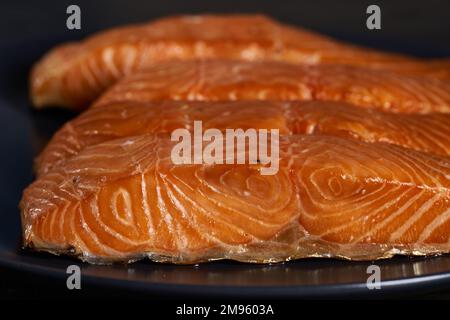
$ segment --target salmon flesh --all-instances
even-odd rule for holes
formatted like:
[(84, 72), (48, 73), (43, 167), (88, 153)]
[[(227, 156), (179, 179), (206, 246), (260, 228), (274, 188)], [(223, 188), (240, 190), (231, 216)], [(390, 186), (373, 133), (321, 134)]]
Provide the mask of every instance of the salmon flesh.
[(174, 141), (151, 133), (108, 141), (88, 147), (59, 167), (41, 176), (25, 190), (21, 205), (25, 244), (40, 250), (78, 255), (81, 259), (95, 263), (108, 263), (114, 261), (132, 261), (146, 257), (158, 262), (194, 263), (220, 259), (232, 259), (247, 262), (274, 262), (307, 257), (337, 257), (355, 260), (386, 258), (396, 254), (421, 255), (449, 252), (450, 208), (450, 164), (448, 159), (384, 143), (368, 143), (356, 140), (323, 135), (293, 135), (280, 137), (280, 169), (275, 175), (260, 175), (261, 165), (235, 164), (211, 164), (174, 165), (170, 156)]
[(344, 43), (316, 33), (282, 24), (271, 19), (260, 15), (197, 15), (169, 17), (138, 25), (120, 27), (99, 33), (80, 42), (68, 43), (56, 47), (43, 57), (34, 67), (30, 79), (31, 97), (35, 106), (39, 108), (52, 105), (78, 109), (84, 108), (110, 86), (123, 77), (163, 61), (201, 59), (228, 59), (252, 61), (282, 61), (295, 64), (321, 65), (328, 64), (350, 65), (370, 69), (382, 70), (428, 78), (450, 80), (450, 69), (447, 61), (427, 61), (392, 53), (387, 53)]

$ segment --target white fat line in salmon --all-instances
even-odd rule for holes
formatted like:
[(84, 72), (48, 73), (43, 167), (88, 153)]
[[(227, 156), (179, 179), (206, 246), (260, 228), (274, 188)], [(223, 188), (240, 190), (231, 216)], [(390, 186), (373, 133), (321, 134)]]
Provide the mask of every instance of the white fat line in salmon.
[(171, 150), (171, 159), (173, 163), (178, 165), (183, 164), (246, 164), (261, 165), (260, 170), (261, 175), (273, 175), (277, 173), (279, 169), (279, 129), (256, 129), (250, 128), (244, 131), (243, 129), (226, 129), (225, 132), (215, 128), (209, 128), (203, 132), (202, 121), (194, 121), (194, 128), (193, 132), (185, 128), (179, 128), (173, 131), (171, 135), (171, 141), (178, 141)]

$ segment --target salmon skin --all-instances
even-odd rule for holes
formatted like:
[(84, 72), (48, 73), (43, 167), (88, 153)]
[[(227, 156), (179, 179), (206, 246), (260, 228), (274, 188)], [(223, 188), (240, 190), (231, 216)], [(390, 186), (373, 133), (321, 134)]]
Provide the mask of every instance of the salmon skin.
[(53, 49), (33, 67), (30, 82), (32, 100), (37, 109), (51, 104), (73, 108), (83, 108), (96, 98), (101, 92), (124, 76), (145, 68), (154, 63), (171, 60), (210, 59), (214, 58), (259, 61), (275, 60), (298, 64), (338, 64), (359, 66), (363, 68), (389, 70), (409, 75), (450, 80), (450, 70), (447, 64), (431, 63), (401, 55), (381, 52), (342, 43), (327, 37), (298, 28), (287, 26), (260, 15), (199, 15), (170, 17), (139, 25), (120, 27), (94, 35), (81, 42), (64, 44)]
[(222, 130), (229, 128), (254, 129), (279, 129), (280, 134), (288, 135), (297, 134), (324, 134), (362, 140), (366, 142), (385, 142), (417, 150), (446, 156), (450, 155), (450, 114), (432, 113), (424, 115), (415, 114), (401, 115), (373, 110), (365, 110), (348, 104), (322, 101), (294, 102), (254, 101), (212, 102), (167, 101), (150, 103), (138, 102), (114, 102), (102, 107), (89, 109), (73, 120), (64, 125), (62, 129), (57, 132), (37, 159), (35, 165), (38, 176), (62, 164), (88, 146), (119, 138), (147, 133), (170, 133), (178, 128), (186, 128), (192, 130), (194, 121), (202, 121), (204, 129), (215, 128)]
[(321, 66), (296, 66), (280, 62), (246, 62), (223, 60), (211, 60), (207, 61), (169, 62), (156, 65), (141, 72), (127, 77), (108, 90), (94, 103), (94, 108), (115, 101), (136, 101), (183, 100), (209, 101), (242, 100), (330, 100), (350, 103), (366, 108), (374, 108), (391, 112), (404, 113), (450, 112), (450, 83), (421, 77), (408, 77), (384, 71), (372, 70), (364, 70), (350, 66), (329, 65)]
[(152, 134), (144, 134), (109, 141), (88, 147), (59, 167), (41, 176), (25, 190), (21, 205), (25, 246), (54, 253), (69, 253), (91, 263), (130, 262), (146, 257), (157, 262), (195, 263), (219, 259), (230, 259), (248, 262), (275, 262), (308, 257), (336, 257), (354, 260), (369, 260), (389, 257), (395, 254), (426, 255), (450, 252), (450, 164), (447, 159), (384, 143), (370, 143), (330, 136), (294, 135), (280, 137), (280, 167), (276, 175), (260, 175), (262, 165), (236, 164), (174, 165), (169, 155), (174, 144), (168, 138)]

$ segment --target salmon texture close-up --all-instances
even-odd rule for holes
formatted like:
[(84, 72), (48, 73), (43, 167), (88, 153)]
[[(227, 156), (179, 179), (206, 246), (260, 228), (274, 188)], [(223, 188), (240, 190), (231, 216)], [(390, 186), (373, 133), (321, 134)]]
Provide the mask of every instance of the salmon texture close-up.
[[(449, 59), (423, 59), (356, 46), (258, 15), (234, 15), (177, 16), (103, 31), (77, 42), (58, 45), (37, 61), (30, 73), (30, 95), (36, 109), (53, 106), (81, 112), (58, 129), (34, 161), (35, 180), (24, 190), (20, 205), (24, 246), (33, 250), (73, 256), (93, 264), (128, 263), (145, 258), (158, 262), (186, 264), (228, 259), (249, 263), (269, 263), (316, 257), (364, 260), (390, 258), (396, 255), (427, 256), (447, 254), (450, 250), (450, 66)], [(184, 136), (189, 137), (183, 160), (173, 160)]]

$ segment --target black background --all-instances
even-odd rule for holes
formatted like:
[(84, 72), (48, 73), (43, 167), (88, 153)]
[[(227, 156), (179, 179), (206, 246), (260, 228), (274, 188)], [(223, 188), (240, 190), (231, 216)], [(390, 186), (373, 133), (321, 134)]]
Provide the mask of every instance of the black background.
[[(145, 21), (170, 14), (193, 13), (211, 13), (215, 12), (232, 13), (246, 12), (251, 13), (265, 13), (286, 23), (298, 25), (327, 34), (340, 39), (371, 47), (425, 57), (450, 57), (450, 1), (443, 0), (411, 1), (368, 1), (364, 0), (328, 1), (323, 0), (305, 1), (266, 1), (262, 0), (194, 1), (180, 0), (150, 1), (124, 1), (112, 0), (82, 1), (78, 0), (66, 1), (2, 1), (0, 3), (0, 50), (4, 56), (14, 57), (15, 61), (22, 61), (19, 69), (15, 64), (10, 77), (4, 77), (0, 85), (2, 96), (7, 98), (9, 91), (14, 89), (11, 83), (25, 86), (30, 65), (52, 46), (63, 41), (80, 39), (89, 34), (113, 26), (128, 23)], [(68, 292), (64, 284), (53, 280), (0, 267), (0, 296), (7, 298), (40, 298), (95, 297), (99, 298), (116, 297), (142, 297), (130, 292), (116, 292), (109, 288), (88, 287), (78, 292)], [(17, 210), (16, 205), (20, 198), (23, 185), (32, 178), (30, 172), (25, 172), (22, 184), (13, 182), (17, 177), (9, 176), (8, 167), (3, 166), (0, 170), (0, 179), (13, 181), (9, 190), (0, 190), (0, 214), (12, 210)], [(372, 30), (366, 28), (366, 7), (371, 4), (376, 4), (381, 7), (382, 17), (382, 30)], [(66, 7), (71, 4), (78, 4), (81, 9), (82, 30), (66, 30)], [(3, 123), (1, 139), (8, 139), (10, 145), (14, 145), (16, 127)], [(417, 298), (450, 298), (450, 292), (436, 292), (421, 296), (407, 295)], [(30, 57), (26, 51), (35, 45), (38, 49), (35, 57)], [(0, 62), (4, 67), (2, 72), (8, 72), (8, 59)], [(14, 158), (8, 163), (14, 166)]]
[[(287, 23), (300, 25), (335, 37), (369, 46), (423, 56), (450, 56), (450, 1), (444, 0), (407, 1), (403, 0), (347, 0), (343, 1), (325, 0), (314, 0), (310, 1), (294, 0), (165, 0), (154, 1), (124, 0), (58, 0), (54, 1), (44, 0), (39, 1), (1, 0), (0, 5), (1, 18), (0, 23), (0, 38), (2, 43), (46, 41), (56, 44), (59, 40), (78, 39), (85, 35), (113, 26), (128, 23), (141, 22), (167, 15), (185, 13), (210, 13), (214, 12), (233, 13), (245, 12), (252, 13), (264, 13)], [(66, 7), (71, 4), (76, 4), (80, 6), (82, 14), (82, 30), (66, 30)], [(366, 29), (366, 7), (371, 4), (380, 5), (382, 13), (382, 30), (372, 30)]]

